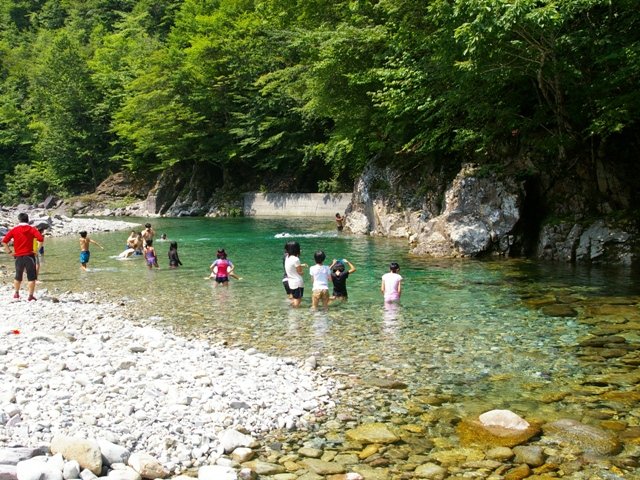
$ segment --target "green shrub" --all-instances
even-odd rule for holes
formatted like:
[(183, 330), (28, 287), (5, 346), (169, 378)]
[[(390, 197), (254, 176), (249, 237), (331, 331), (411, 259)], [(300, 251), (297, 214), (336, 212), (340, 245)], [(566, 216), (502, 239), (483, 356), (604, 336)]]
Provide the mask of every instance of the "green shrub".
[(42, 201), (49, 195), (66, 196), (66, 192), (60, 180), (47, 162), (42, 161), (29, 164), (22, 164), (16, 165), (13, 173), (9, 174), (5, 177), (6, 189), (0, 197), (1, 202), (7, 204), (13, 204), (23, 202), (34, 203), (38, 203)]

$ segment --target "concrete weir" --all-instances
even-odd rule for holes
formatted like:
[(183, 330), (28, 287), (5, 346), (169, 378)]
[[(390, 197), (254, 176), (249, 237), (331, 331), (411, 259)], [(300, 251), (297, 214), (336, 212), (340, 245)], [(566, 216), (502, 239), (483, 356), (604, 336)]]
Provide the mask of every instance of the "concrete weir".
[(317, 217), (333, 216), (338, 212), (343, 214), (351, 201), (352, 193), (346, 193), (246, 193), (244, 197), (243, 214), (247, 216), (266, 216)]

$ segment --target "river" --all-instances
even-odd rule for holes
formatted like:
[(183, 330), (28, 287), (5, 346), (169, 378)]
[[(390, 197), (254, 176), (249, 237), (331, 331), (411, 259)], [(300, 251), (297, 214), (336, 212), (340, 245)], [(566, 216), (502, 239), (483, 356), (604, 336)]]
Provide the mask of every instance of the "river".
[[(463, 260), (439, 260), (410, 257), (405, 240), (353, 236), (336, 232), (331, 219), (182, 218), (132, 219), (153, 224), (158, 236), (165, 232), (169, 241), (156, 241), (161, 269), (148, 271), (142, 259), (116, 260), (129, 232), (96, 233), (90, 236), (105, 246), (104, 252), (93, 245), (88, 273), (79, 269), (77, 238), (48, 238), (40, 288), (51, 291), (99, 290), (125, 302), (135, 314), (170, 324), (175, 330), (245, 348), (252, 347), (270, 354), (306, 358), (312, 355), (350, 383), (350, 391), (342, 406), (361, 419), (388, 419), (395, 416), (415, 418), (409, 406), (413, 397), (437, 396), (456, 417), (472, 416), (494, 408), (509, 409), (528, 419), (574, 418), (596, 425), (614, 419), (628, 426), (640, 425), (640, 411), (637, 405), (601, 399), (598, 395), (613, 389), (624, 393), (639, 389), (634, 382), (611, 385), (601, 391), (594, 391), (594, 377), (633, 370), (640, 343), (640, 275), (629, 267), (547, 264), (523, 259)], [(349, 303), (331, 306), (328, 312), (290, 309), (282, 287), (282, 251), (286, 240), (300, 241), (302, 261), (313, 265), (313, 251), (323, 249), (329, 258), (348, 258), (358, 270), (348, 279)], [(385, 309), (379, 291), (381, 275), (387, 272), (389, 261), (398, 261), (405, 284), (400, 306)], [(231, 280), (228, 288), (218, 287), (206, 278), (217, 248), (225, 248), (242, 280)], [(585, 339), (612, 333), (624, 339), (625, 349), (606, 356), (583, 343)], [(170, 240), (177, 241), (183, 268), (169, 270), (167, 253)], [(454, 422), (431, 424), (432, 433), (452, 435)], [(305, 272), (306, 289), (303, 307), (310, 305), (311, 280)], [(404, 386), (400, 390), (381, 388), (386, 381)]]

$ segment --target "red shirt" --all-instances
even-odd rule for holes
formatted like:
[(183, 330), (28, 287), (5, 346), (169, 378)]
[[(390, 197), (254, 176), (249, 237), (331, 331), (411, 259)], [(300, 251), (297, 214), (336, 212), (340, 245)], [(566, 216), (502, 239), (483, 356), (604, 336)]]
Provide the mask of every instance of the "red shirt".
[(2, 239), (2, 243), (8, 244), (12, 238), (14, 241), (14, 257), (33, 255), (33, 242), (34, 238), (41, 242), (45, 241), (43, 235), (34, 227), (25, 223), (21, 223), (9, 231)]

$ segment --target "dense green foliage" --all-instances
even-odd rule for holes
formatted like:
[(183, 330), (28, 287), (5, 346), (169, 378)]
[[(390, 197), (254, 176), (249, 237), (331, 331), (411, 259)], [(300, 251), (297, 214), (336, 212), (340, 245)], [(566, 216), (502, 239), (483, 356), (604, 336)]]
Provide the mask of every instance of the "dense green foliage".
[(455, 165), (465, 161), (493, 164), (515, 156), (527, 158), (528, 169), (548, 170), (549, 165), (565, 176), (580, 163), (583, 170), (595, 169), (595, 159), (604, 156), (622, 168), (635, 164), (640, 150), (640, 13), (635, 0), (189, 0), (0, 0), (0, 183), (3, 201), (36, 200), (54, 192), (61, 195), (90, 191), (111, 172), (127, 169), (138, 174), (197, 164), (221, 175), (220, 184), (258, 187), (270, 178), (286, 179), (286, 188), (311, 191), (350, 190), (353, 180), (370, 161), (422, 172), (432, 165)]

